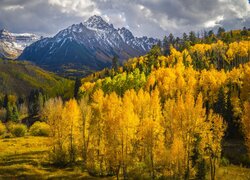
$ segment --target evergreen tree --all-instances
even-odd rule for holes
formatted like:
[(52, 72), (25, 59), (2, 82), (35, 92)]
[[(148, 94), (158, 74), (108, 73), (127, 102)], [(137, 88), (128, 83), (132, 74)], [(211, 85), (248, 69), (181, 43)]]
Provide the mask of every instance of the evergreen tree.
[(182, 40), (183, 42), (181, 50), (188, 49), (190, 46), (190, 42), (187, 34), (185, 33), (183, 33)]
[(28, 107), (29, 115), (33, 116), (38, 115), (39, 112), (43, 106), (45, 100), (45, 96), (43, 90), (41, 89), (35, 89), (37, 90), (32, 90), (28, 98)]
[(183, 33), (182, 39), (184, 40), (182, 41), (188, 41), (188, 37), (186, 33)]
[(78, 95), (79, 90), (82, 84), (81, 85), (81, 80), (78, 76), (75, 81), (74, 90), (74, 98), (77, 99), (79, 98)]
[(163, 54), (165, 55), (169, 55), (170, 51), (169, 50), (168, 40), (166, 36), (164, 36), (163, 43)]
[(117, 70), (119, 65), (118, 57), (115, 55), (112, 60), (112, 68), (115, 70)]
[(12, 111), (12, 116), (11, 120), (14, 122), (18, 122), (19, 118), (19, 116), (18, 109), (16, 105), (14, 105)]
[(191, 42), (193, 46), (195, 44), (197, 39), (194, 31), (191, 31), (189, 34), (189, 39)]
[(222, 34), (225, 33), (225, 29), (223, 27), (219, 27), (218, 30), (217, 35), (218, 37), (222, 37)]
[(209, 38), (210, 37), (214, 36), (214, 34), (213, 30), (210, 30), (208, 33)]
[(248, 31), (246, 27), (243, 27), (243, 31), (242, 29), (241, 34), (243, 36), (247, 36), (248, 35)]
[(4, 97), (3, 103), (3, 107), (6, 108), (7, 108), (8, 102), (8, 95), (7, 93)]
[(7, 104), (6, 113), (6, 122), (10, 121), (14, 122), (18, 122), (19, 118), (18, 110), (16, 105), (14, 103), (13, 105), (10, 103)]
[(174, 45), (175, 42), (175, 38), (171, 32), (168, 37), (168, 42), (173, 45)]

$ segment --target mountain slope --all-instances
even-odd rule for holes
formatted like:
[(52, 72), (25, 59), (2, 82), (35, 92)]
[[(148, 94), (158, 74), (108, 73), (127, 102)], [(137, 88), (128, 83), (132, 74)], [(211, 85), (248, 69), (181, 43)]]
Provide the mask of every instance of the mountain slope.
[(73, 82), (57, 76), (27, 62), (23, 62), (0, 60), (0, 94), (16, 94), (19, 96), (28, 95), (32, 89), (37, 89), (41, 88), (47, 93), (52, 96), (65, 94), (66, 92), (65, 96), (69, 96), (72, 94), (71, 89), (72, 91)]
[(21, 53), (24, 48), (31, 44), (39, 39), (37, 35), (26, 33), (22, 34), (12, 33), (4, 29), (2, 30), (0, 30), (0, 58), (11, 59), (16, 59)]
[(15, 47), (13, 43), (5, 41), (1, 41), (0, 39), (0, 58), (9, 59), (13, 59), (17, 58), (21, 53), (21, 50)]
[(111, 65), (112, 59), (116, 55), (120, 61), (133, 57), (142, 55), (149, 51), (152, 46), (157, 43), (158, 39), (149, 38), (145, 37), (139, 38), (134, 37), (130, 31), (125, 28), (119, 29), (115, 29), (112, 24), (107, 24), (100, 16), (91, 16), (85, 23), (75, 24), (61, 31), (52, 38), (46, 38), (36, 42), (26, 48), (20, 56), (19, 59), (32, 61), (48, 69), (55, 71), (59, 71), (66, 66), (74, 69), (78, 68), (86, 70), (98, 70)]

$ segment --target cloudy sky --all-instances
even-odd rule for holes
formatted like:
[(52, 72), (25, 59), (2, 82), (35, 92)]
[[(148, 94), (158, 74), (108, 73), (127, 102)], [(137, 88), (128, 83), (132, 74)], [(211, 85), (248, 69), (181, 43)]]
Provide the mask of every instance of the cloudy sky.
[(69, 26), (75, 23), (83, 22), (89, 17), (93, 15), (101, 15), (107, 21), (113, 24), (116, 28), (124, 26), (131, 30), (136, 36), (140, 36), (144, 35), (161, 38), (171, 32), (177, 35), (193, 30), (197, 32), (208, 28), (212, 28), (222, 26), (228, 29), (233, 29), (242, 28), (243, 26), (250, 27), (250, 0), (0, 0), (0, 29), (5, 28), (12, 32), (32, 32), (41, 35), (53, 35), (60, 30)]

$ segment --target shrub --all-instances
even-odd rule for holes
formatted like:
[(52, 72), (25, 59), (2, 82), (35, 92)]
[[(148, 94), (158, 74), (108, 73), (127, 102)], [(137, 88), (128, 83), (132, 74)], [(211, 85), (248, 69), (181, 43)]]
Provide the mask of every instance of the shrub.
[(69, 161), (69, 156), (67, 152), (67, 148), (65, 146), (55, 145), (51, 151), (49, 153), (49, 158), (53, 165), (57, 166), (58, 167), (66, 167), (64, 166), (68, 165)]
[(223, 166), (228, 166), (230, 163), (228, 159), (224, 157), (222, 157), (220, 161), (220, 165)]
[(10, 131), (13, 136), (17, 137), (21, 137), (25, 136), (26, 132), (27, 132), (27, 128), (26, 125), (20, 124), (12, 124), (10, 127)]
[(0, 136), (6, 133), (6, 127), (1, 121), (0, 124)]
[(30, 134), (34, 136), (49, 136), (50, 129), (49, 125), (44, 122), (35, 122), (30, 128)]
[(6, 109), (4, 108), (0, 108), (0, 118), (1, 120), (5, 120), (6, 118)]

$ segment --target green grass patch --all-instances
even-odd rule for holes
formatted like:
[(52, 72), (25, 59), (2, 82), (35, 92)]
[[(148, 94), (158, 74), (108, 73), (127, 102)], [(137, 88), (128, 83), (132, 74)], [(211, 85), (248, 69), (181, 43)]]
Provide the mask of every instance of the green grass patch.
[(70, 167), (62, 169), (57, 168), (50, 165), (48, 159), (48, 154), (49, 148), (48, 143), (50, 142), (50, 138), (46, 137), (39, 137), (25, 136), (27, 137), (0, 139), (0, 179), (20, 179), (18, 178), (25, 179), (114, 179), (112, 178), (98, 178), (90, 176), (85, 170), (81, 168), (81, 166)]
[(249, 180), (250, 178), (250, 169), (248, 168), (246, 168), (238, 166), (229, 166), (225, 167), (220, 167), (218, 170), (217, 175), (217, 179), (220, 180)]

